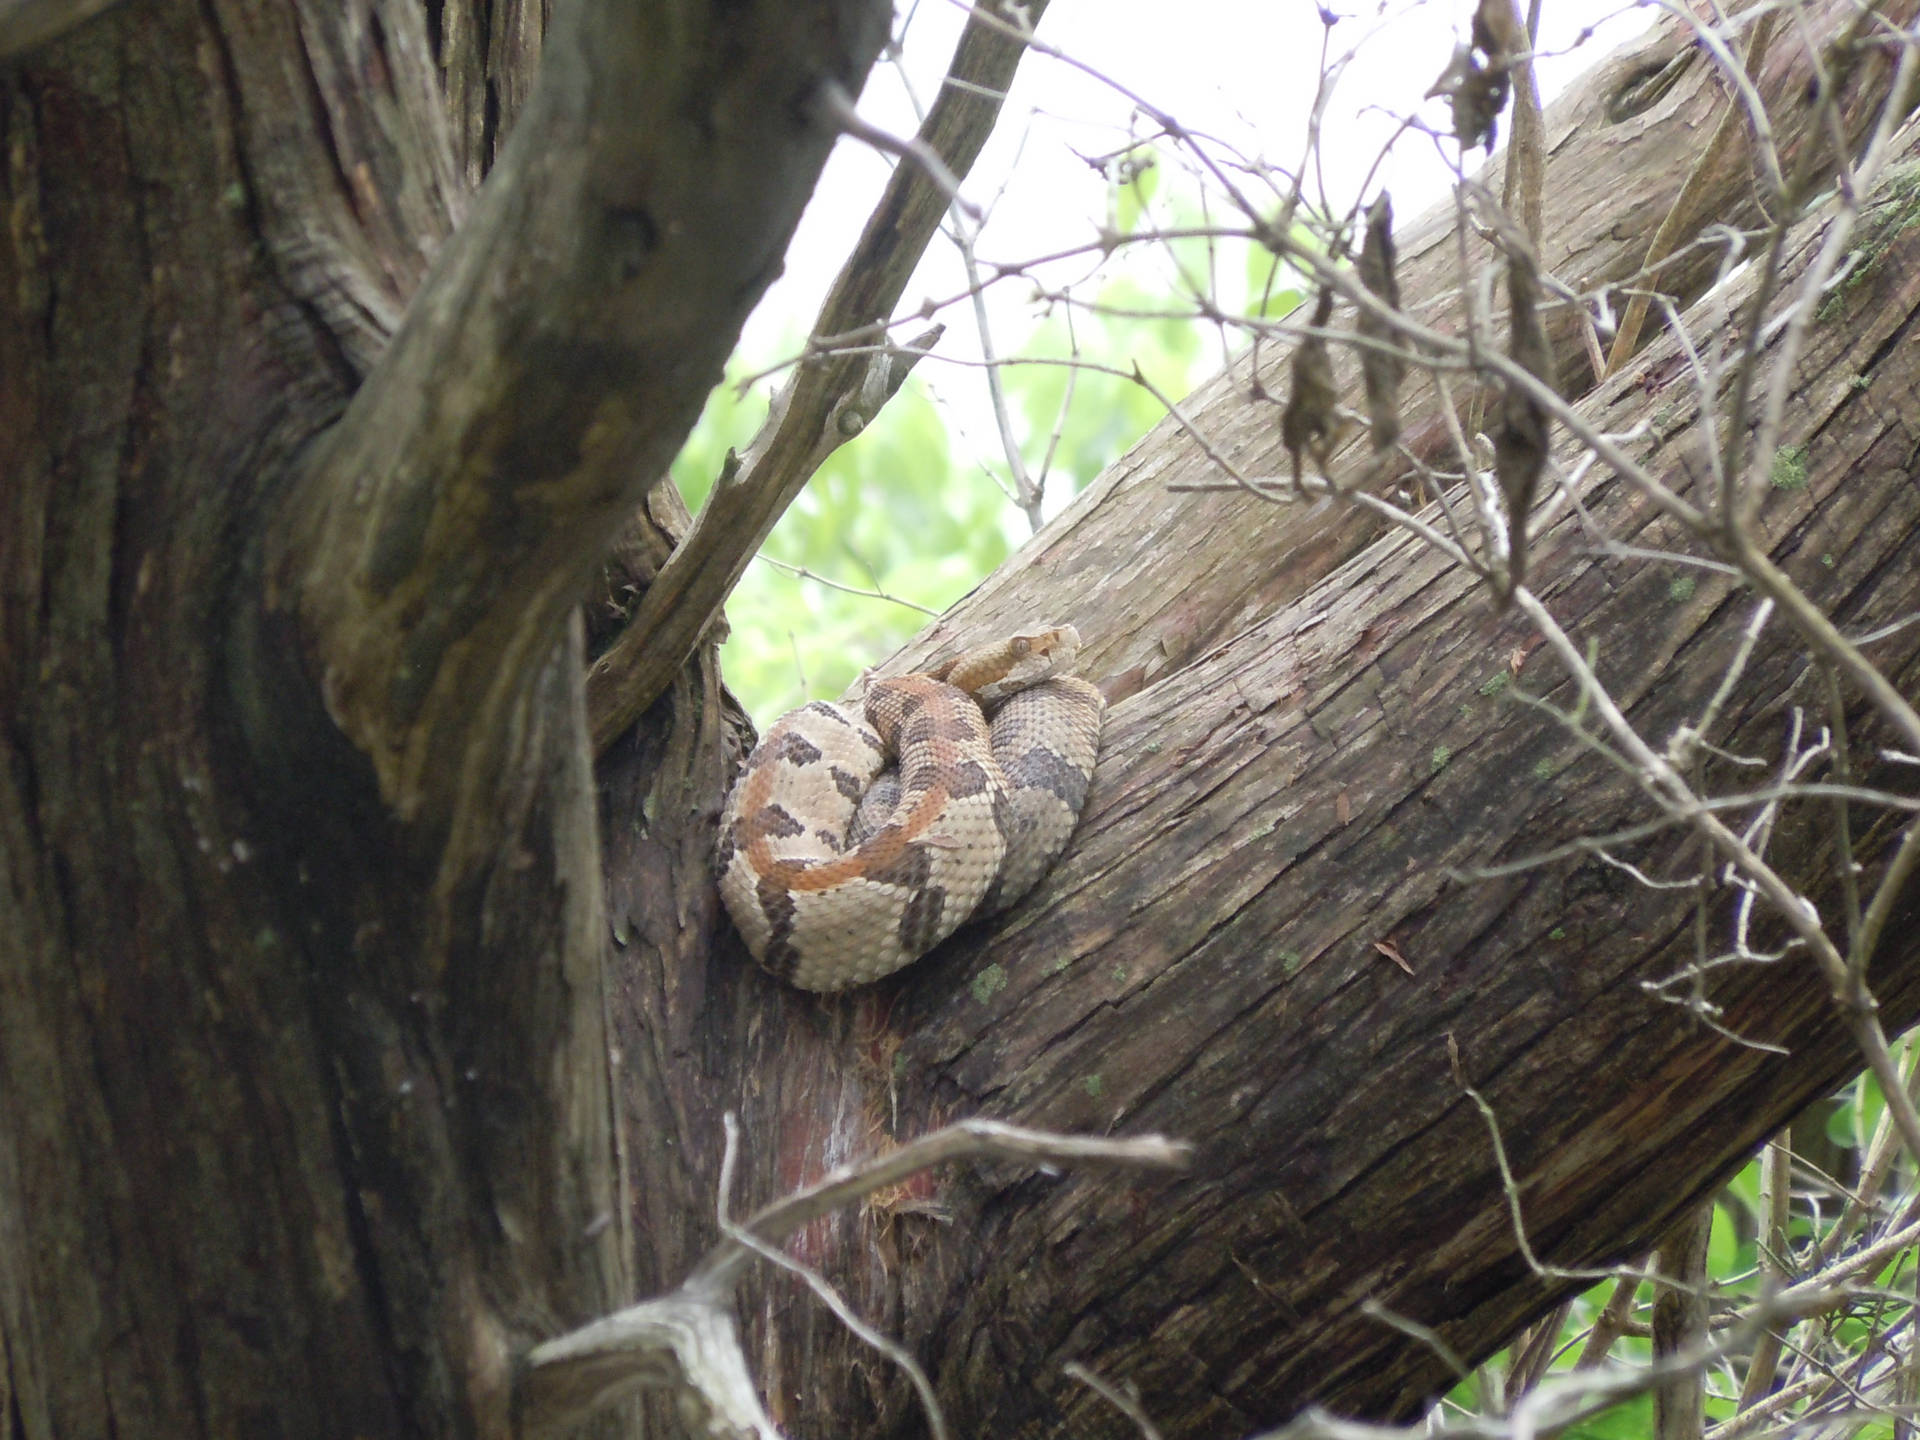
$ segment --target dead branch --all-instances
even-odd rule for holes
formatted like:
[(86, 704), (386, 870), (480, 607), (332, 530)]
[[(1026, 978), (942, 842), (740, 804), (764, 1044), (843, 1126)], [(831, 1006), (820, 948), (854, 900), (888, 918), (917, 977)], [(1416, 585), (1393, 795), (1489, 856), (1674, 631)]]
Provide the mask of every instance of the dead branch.
[(751, 1382), (731, 1313), (732, 1293), (753, 1259), (813, 1220), (933, 1166), (959, 1161), (1002, 1160), (1033, 1167), (1096, 1165), (1180, 1169), (1189, 1162), (1191, 1147), (1156, 1136), (1106, 1139), (1057, 1134), (985, 1120), (963, 1121), (854, 1166), (843, 1167), (815, 1184), (762, 1208), (719, 1242), (673, 1293), (637, 1304), (535, 1347), (527, 1356), (519, 1380), (518, 1410), (530, 1434), (556, 1434), (642, 1388), (667, 1388), (687, 1397), (696, 1410), (764, 1440), (778, 1440)]
[[(266, 584), (270, 609), (291, 612), (331, 718), (372, 761), (384, 802), (399, 816), (451, 829), (476, 776), (499, 768), (531, 675), (547, 663), (609, 535), (677, 449), (793, 227), (836, 132), (764, 101), (767, 92), (804, 94), (863, 74), (884, 38), (886, 8), (861, 0), (821, 0), (806, 7), (771, 7), (752, 52), (738, 52), (722, 82), (694, 59), (706, 44), (695, 15), (584, 2), (558, 11), (535, 94), (458, 233), (446, 245), (393, 340), (275, 519)], [(713, 187), (739, 176), (738, 197), (716, 205)], [(678, 124), (682, 111), (726, 116), (707, 126)]]

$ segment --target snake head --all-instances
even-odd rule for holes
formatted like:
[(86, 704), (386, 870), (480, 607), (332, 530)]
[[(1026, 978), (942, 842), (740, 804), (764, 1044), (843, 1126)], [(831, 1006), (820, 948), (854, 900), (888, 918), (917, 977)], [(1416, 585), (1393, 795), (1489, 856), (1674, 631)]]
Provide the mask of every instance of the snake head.
[(984, 705), (992, 705), (1021, 690), (1057, 675), (1070, 674), (1077, 660), (1081, 636), (1072, 624), (1027, 629), (961, 654), (936, 673), (947, 682), (969, 692)]

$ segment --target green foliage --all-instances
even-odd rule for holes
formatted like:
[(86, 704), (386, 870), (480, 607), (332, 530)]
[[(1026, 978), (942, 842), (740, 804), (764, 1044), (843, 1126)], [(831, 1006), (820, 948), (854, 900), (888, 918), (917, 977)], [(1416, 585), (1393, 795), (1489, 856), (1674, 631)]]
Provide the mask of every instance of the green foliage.
[[(1763, 1249), (1762, 1167), (1757, 1157), (1731, 1176), (1715, 1196), (1707, 1265), (1714, 1339), (1727, 1349), (1705, 1372), (1707, 1436), (1739, 1413), (1739, 1397), (1751, 1356), (1751, 1338), (1742, 1338), (1733, 1317), (1761, 1300), (1772, 1287), (1807, 1277), (1815, 1236), (1826, 1236), (1846, 1195), (1856, 1192), (1865, 1158), (1887, 1122), (1884, 1096), (1871, 1076), (1863, 1076), (1801, 1118), (1793, 1130), (1819, 1157), (1795, 1155), (1787, 1255), (1771, 1257)], [(1895, 1368), (1885, 1363), (1890, 1349), (1903, 1353), (1903, 1332), (1912, 1322), (1915, 1253), (1910, 1248), (1892, 1253), (1876, 1268), (1853, 1276), (1853, 1295), (1790, 1325), (1771, 1390), (1800, 1381), (1803, 1393), (1796, 1403), (1747, 1433), (1760, 1437), (1812, 1433), (1857, 1436), (1894, 1434), (1886, 1409)], [(1554, 1342), (1553, 1360), (1542, 1383), (1573, 1383), (1573, 1369), (1616, 1285), (1610, 1278), (1575, 1296)], [(1443, 1415), (1494, 1415), (1510, 1411), (1511, 1352), (1502, 1351), (1481, 1365), (1443, 1399)], [(1905, 1162), (1883, 1177), (1876, 1217), (1842, 1243), (1826, 1238), (1839, 1255), (1871, 1245), (1877, 1226), (1883, 1233), (1910, 1221), (1920, 1200), (1920, 1179)], [(1600, 1440), (1637, 1440), (1652, 1433), (1651, 1394), (1642, 1392), (1557, 1433)], [(1613, 1341), (1606, 1363), (1615, 1369), (1646, 1367), (1652, 1351), (1645, 1329), (1656, 1292), (1653, 1282), (1638, 1283), (1630, 1320), (1636, 1331)], [(1776, 1259), (1786, 1269), (1784, 1279), (1767, 1270)], [(1824, 1137), (1810, 1122), (1824, 1118)]]
[[(1739, 1207), (1728, 1203), (1729, 1198), (1724, 1192), (1716, 1204), (1714, 1221), (1709, 1241), (1708, 1274), (1715, 1276), (1734, 1276), (1752, 1267), (1756, 1258), (1755, 1239), (1749, 1227), (1741, 1224), (1743, 1210), (1748, 1217), (1754, 1213), (1751, 1207)], [(1749, 1169), (1757, 1170), (1757, 1165), (1749, 1165)]]
[(1760, 1184), (1760, 1168), (1757, 1160), (1751, 1160), (1744, 1166), (1727, 1182), (1719, 1203), (1724, 1207), (1728, 1207), (1730, 1202), (1737, 1207), (1743, 1207), (1747, 1213), (1757, 1215), (1761, 1204)]
[(1561, 1432), (1569, 1440), (1644, 1440), (1654, 1433), (1652, 1399), (1647, 1395), (1642, 1395), (1598, 1414)]
[(1248, 246), (1245, 260), (1247, 293), (1246, 315), (1264, 319), (1281, 319), (1299, 306), (1304, 297), (1302, 291), (1286, 282), (1290, 273), (1272, 253), (1260, 247)]
[(1881, 1089), (1870, 1074), (1863, 1074), (1841, 1092), (1827, 1117), (1826, 1127), (1829, 1140), (1845, 1149), (1862, 1149), (1869, 1144), (1886, 1118), (1886, 1103)]
[[(731, 634), (722, 651), (726, 681), (761, 722), (811, 697), (834, 695), (925, 624), (926, 610), (943, 610), (1003, 560), (1011, 549), (1010, 511), (1002, 490), (978, 468), (956, 461), (944, 421), (923, 388), (910, 381), (863, 434), (840, 448), (820, 470), (773, 531), (728, 604)], [(706, 493), (730, 443), (746, 444), (766, 405), (742, 403), (729, 388), (718, 392), (673, 470), (690, 504)], [(834, 588), (834, 584), (896, 598), (879, 599)], [(803, 578), (797, 569), (831, 582)]]
[(1190, 319), (1169, 312), (1167, 302), (1131, 279), (1118, 279), (1100, 292), (1095, 309), (1049, 315), (1022, 349), (1023, 360), (1009, 365), (1003, 374), (1030, 469), (1044, 462), (1055, 429), (1051, 470), (1066, 481), (1067, 493), (1077, 493), (1166, 414), (1153, 392), (1130, 377), (1135, 371), (1170, 399), (1182, 398), (1203, 370), (1202, 333)]
[[(977, 423), (963, 442), (919, 381), (930, 375), (944, 394), (973, 383), (972, 372), (943, 371), (939, 357), (930, 358), (865, 432), (835, 453), (780, 522), (730, 599), (723, 669), (728, 685), (762, 724), (805, 698), (838, 695), (864, 667), (885, 657), (1003, 561), (1029, 531), (1028, 519), (1009, 499), (1014, 490), (1004, 455), (983, 450), (990, 427)], [(1176, 401), (1226, 358), (1204, 313), (1285, 314), (1300, 298), (1266, 249), (1230, 234), (1172, 236), (1171, 231), (1227, 228), (1201, 204), (1197, 183), (1143, 146), (1111, 162), (1106, 233), (1114, 255), (1095, 280), (1076, 283), (1072, 300), (1055, 299), (1020, 344), (997, 335), (1008, 416), (1028, 475), (1044, 484), (1047, 514), (1087, 485), (1166, 414), (1158, 394)], [(744, 400), (730, 384), (717, 390), (672, 471), (690, 505), (699, 506), (731, 447), (744, 448), (765, 414), (769, 381)]]
[[(1002, 459), (982, 460), (964, 449), (916, 377), (886, 406), (871, 427), (832, 455), (777, 526), (728, 602), (731, 636), (721, 650), (726, 681), (760, 723), (809, 698), (838, 695), (866, 667), (890, 653), (1002, 562), (1028, 531)], [(1146, 291), (1127, 280), (1103, 290), (1096, 313), (1081, 312), (1071, 327), (1058, 314), (1044, 322), (1001, 375), (1025, 465), (1057, 503), (1085, 486), (1165, 414), (1151, 393), (1129, 377), (1075, 366), (1090, 355), (1109, 365), (1134, 366), (1169, 397), (1183, 396), (1206, 368), (1201, 334), (1190, 320), (1106, 313), (1146, 308)], [(764, 394), (743, 400), (729, 384), (715, 391), (699, 424), (674, 464), (673, 475), (691, 507), (703, 500), (731, 447), (745, 447), (767, 411)]]

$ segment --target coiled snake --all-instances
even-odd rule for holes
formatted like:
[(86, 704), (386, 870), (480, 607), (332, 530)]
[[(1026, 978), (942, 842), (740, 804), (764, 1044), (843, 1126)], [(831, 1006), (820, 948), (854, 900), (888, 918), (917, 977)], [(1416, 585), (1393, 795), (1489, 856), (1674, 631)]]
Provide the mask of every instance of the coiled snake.
[(860, 706), (814, 702), (781, 716), (750, 755), (723, 813), (715, 861), (723, 900), (756, 959), (772, 973), (803, 989), (831, 992), (876, 980), (909, 964), (969, 918), (1008, 908), (1038, 882), (1066, 844), (1078, 819), (1094, 764), (1106, 702), (1095, 685), (1070, 675), (1080, 642), (1074, 626), (1027, 631), (965, 653), (930, 672), (874, 681)]

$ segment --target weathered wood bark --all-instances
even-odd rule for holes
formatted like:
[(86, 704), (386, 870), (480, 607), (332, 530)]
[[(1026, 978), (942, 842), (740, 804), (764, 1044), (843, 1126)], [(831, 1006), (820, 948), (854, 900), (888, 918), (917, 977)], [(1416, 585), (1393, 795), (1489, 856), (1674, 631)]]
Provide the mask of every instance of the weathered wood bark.
[(855, 91), (885, 35), (885, 5), (566, 4), (545, 33), (540, 86), (527, 96), (542, 32), (519, 5), (155, 3), (119, 8), (0, 70), (6, 225), (0, 232), (0, 857), (0, 1306), (6, 1426), (15, 1435), (513, 1435), (517, 1356), (626, 1300), (602, 977), (605, 929), (575, 610), (602, 548), (683, 439), (784, 248), (836, 133), (810, 103), (825, 82)]
[[(20, 1435), (512, 1434), (512, 1367), (529, 1344), (682, 1276), (710, 1235), (722, 1109), (746, 1119), (745, 1203), (954, 1113), (1192, 1134), (1205, 1148), (1191, 1180), (1141, 1187), (949, 1176), (807, 1233), (798, 1246), (925, 1355), (957, 1422), (978, 1434), (1122, 1431), (1057, 1376), (1065, 1357), (1140, 1381), (1171, 1433), (1238, 1436), (1311, 1397), (1382, 1413), (1411, 1408), (1440, 1378), (1432, 1358), (1358, 1312), (1371, 1296), (1482, 1352), (1554, 1294), (1516, 1261), (1482, 1128), (1446, 1064), (1446, 1034), (1500, 1115), (1541, 1249), (1594, 1259), (1649, 1238), (1749, 1144), (1853, 1063), (1818, 985), (1798, 966), (1727, 976), (1729, 1024), (1791, 1048), (1786, 1061), (1725, 1045), (1639, 992), (1683, 950), (1674, 911), (1586, 865), (1493, 886), (1451, 886), (1440, 867), (1517, 852), (1636, 813), (1627, 793), (1556, 731), (1486, 694), (1524, 637), (1412, 547), (1240, 498), (1169, 495), (1167, 478), (1205, 473), (1190, 445), (1153, 439), (981, 593), (948, 629), (1038, 610), (1079, 621), (1121, 705), (1081, 841), (1036, 902), (873, 993), (830, 1003), (784, 991), (750, 968), (716, 913), (706, 861), (735, 731), (707, 651), (602, 762), (605, 908), (595, 872), (574, 598), (687, 425), (786, 239), (830, 138), (805, 102), (823, 76), (856, 90), (885, 18), (859, 4), (562, 7), (535, 93), (543, 6), (143, 1), (0, 68), (6, 223), (0, 245), (0, 1412)], [(1899, 236), (1830, 324), (1801, 384), (1811, 484), (1775, 498), (1768, 534), (1815, 595), (1863, 623), (1912, 607), (1910, 241)], [(1675, 600), (1663, 575), (1595, 563), (1550, 537), (1536, 571), (1654, 734), (1699, 703), (1741, 612), (1710, 584)], [(771, 1410), (806, 1434), (913, 1428), (902, 1389), (781, 1281), (748, 1301)], [(1618, 69), (1549, 126), (1558, 175), (1645, 179), (1648, 197), (1605, 229), (1569, 218), (1554, 263), (1583, 244), (1621, 267), (1678, 183), (1673, 138), (1710, 125), (1713, 92), (1693, 74), (1641, 118), (1601, 122)], [(1659, 356), (1594, 401), (1611, 425), (1658, 408), (1650, 449), (1683, 465), (1691, 414)], [(1757, 664), (1732, 711), (1731, 742), (1763, 748), (1801, 668), (1785, 646)], [(1225, 379), (1199, 413), (1252, 469), (1270, 468), (1272, 415)], [(686, 520), (657, 490), (625, 558), (644, 585)], [(1891, 1019), (1920, 1011), (1910, 942), (1877, 975)], [(1826, 862), (1813, 831), (1778, 845), (1818, 891)], [(1645, 522), (1631, 495), (1601, 487), (1595, 511), (1620, 530)], [(1552, 665), (1525, 653), (1517, 682), (1551, 691)], [(1898, 640), (1878, 657), (1906, 684), (1915, 661)]]

